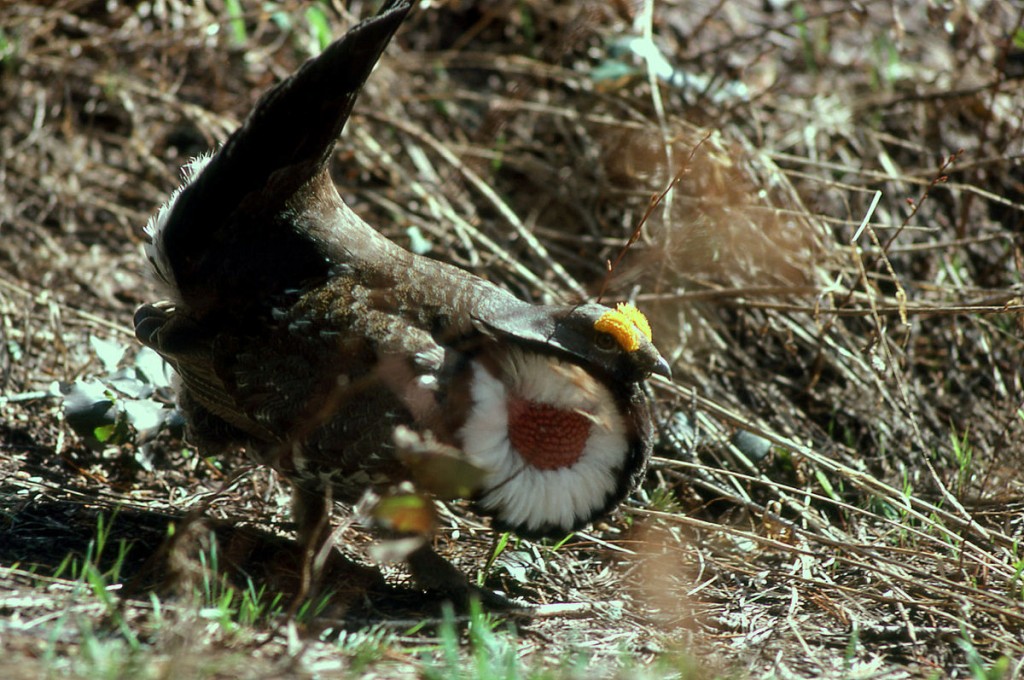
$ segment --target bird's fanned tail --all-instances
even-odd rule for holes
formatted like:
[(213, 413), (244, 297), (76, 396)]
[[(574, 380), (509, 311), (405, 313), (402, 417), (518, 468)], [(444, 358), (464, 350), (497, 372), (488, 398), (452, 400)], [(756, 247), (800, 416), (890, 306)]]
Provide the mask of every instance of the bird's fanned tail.
[[(410, 2), (391, 0), (374, 17), (364, 21), (262, 97), (246, 121), (214, 156), (197, 164), (189, 182), (155, 218), (149, 228), (152, 239), (150, 257), (176, 297), (189, 299), (192, 285), (206, 286), (217, 273), (212, 269), (225, 267), (224, 254), (247, 262), (247, 243), (260, 242), (264, 251), (288, 253), (297, 272), (310, 264), (302, 258), (319, 259), (316, 253), (308, 253), (287, 234), (288, 220), (274, 219), (304, 187), (324, 172), (338, 137), (346, 123), (361, 88), (411, 7)], [(258, 266), (251, 272), (240, 271), (239, 279), (259, 277)], [(277, 241), (280, 247), (267, 249), (266, 244)]]

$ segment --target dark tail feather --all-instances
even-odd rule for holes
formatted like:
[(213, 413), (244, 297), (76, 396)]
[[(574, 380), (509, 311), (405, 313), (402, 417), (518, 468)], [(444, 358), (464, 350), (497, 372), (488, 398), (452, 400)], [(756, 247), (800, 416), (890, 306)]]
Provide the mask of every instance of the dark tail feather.
[[(389, 0), (376, 16), (361, 23), (264, 95), (241, 128), (235, 132), (189, 185), (177, 196), (167, 215), (155, 225), (154, 245), (170, 267), (182, 295), (189, 297), (187, 288), (208, 275), (201, 262), (229, 254), (232, 248), (247, 240), (274, 239), (274, 219), (287, 200), (325, 168), (363, 84), (411, 7), (408, 0)], [(249, 230), (247, 234), (225, 233), (234, 230)]]

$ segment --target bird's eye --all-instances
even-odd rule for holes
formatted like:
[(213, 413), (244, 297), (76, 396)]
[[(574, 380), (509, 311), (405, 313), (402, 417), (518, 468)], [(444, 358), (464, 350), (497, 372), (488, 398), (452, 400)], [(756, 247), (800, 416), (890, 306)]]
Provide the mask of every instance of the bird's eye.
[(598, 332), (596, 338), (595, 343), (598, 349), (602, 351), (610, 351), (616, 349), (618, 346), (617, 339), (609, 333)]

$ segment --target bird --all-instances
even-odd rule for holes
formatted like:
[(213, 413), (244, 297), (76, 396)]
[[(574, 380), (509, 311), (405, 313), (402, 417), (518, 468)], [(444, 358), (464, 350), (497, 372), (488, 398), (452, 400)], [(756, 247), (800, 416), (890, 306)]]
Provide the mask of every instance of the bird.
[[(335, 146), (363, 85), (412, 5), (392, 0), (264, 94), (241, 126), (214, 152), (195, 159), (183, 168), (184, 183), (147, 223), (146, 257), (165, 298), (139, 307), (133, 320), (137, 340), (161, 354), (176, 372), (177, 405), (185, 416), (189, 441), (211, 453), (244, 449), (253, 459), (278, 471), (293, 487), (292, 508), (300, 543), (323, 543), (333, 503), (356, 503), (367, 494), (416, 483), (416, 451), (452, 453), (478, 473), (466, 491), (477, 512), (491, 518), (492, 526), (530, 538), (564, 536), (609, 513), (640, 483), (652, 451), (653, 419), (645, 382), (653, 374), (670, 375), (668, 364), (652, 343), (649, 323), (633, 304), (534, 304), (469, 271), (401, 248), (363, 220), (342, 200), (328, 172)], [(428, 545), (408, 557), (413, 576), (427, 589), (458, 591), (462, 586)]]

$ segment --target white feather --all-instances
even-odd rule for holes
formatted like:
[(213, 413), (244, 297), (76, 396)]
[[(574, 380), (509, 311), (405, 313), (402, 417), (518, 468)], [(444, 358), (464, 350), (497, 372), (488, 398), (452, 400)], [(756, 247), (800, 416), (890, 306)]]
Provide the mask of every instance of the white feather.
[(153, 268), (154, 272), (174, 296), (177, 297), (178, 288), (171, 265), (166, 254), (163, 240), (165, 227), (175, 204), (182, 191), (195, 180), (213, 157), (213, 153), (207, 153), (193, 158), (182, 167), (183, 184), (174, 191), (166, 203), (150, 218), (145, 227), (145, 231), (150, 240), (145, 245), (145, 253)]
[[(609, 390), (579, 367), (546, 356), (511, 351), (502, 365), (504, 381), (495, 377), (479, 363), (473, 363), (472, 406), (470, 414), (461, 431), (463, 448), (473, 463), (485, 470), (484, 490), (480, 498), (480, 505), (505, 523), (533, 530), (549, 525), (564, 527), (566, 531), (604, 505), (609, 494), (614, 492), (628, 455), (627, 427)], [(512, 446), (508, 437), (507, 403), (509, 394), (525, 400), (586, 413), (592, 420), (591, 432), (580, 459), (569, 467), (544, 470), (529, 465)]]

